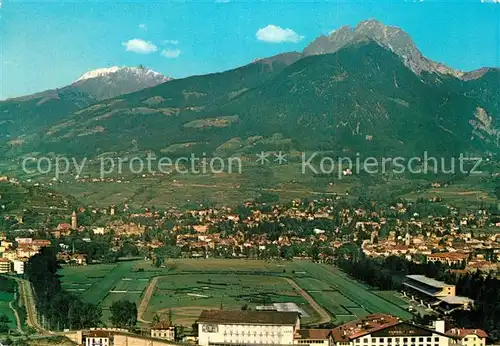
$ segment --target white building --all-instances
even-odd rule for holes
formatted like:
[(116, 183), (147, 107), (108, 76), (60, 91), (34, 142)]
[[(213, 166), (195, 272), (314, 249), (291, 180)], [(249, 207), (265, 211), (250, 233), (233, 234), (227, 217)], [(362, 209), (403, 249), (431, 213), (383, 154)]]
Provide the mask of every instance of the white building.
[(295, 312), (259, 311), (235, 311), (213, 310), (203, 310), (198, 320), (198, 344), (202, 346), (249, 345), (293, 345), (295, 332), (300, 329), (300, 321), (299, 314)]
[(161, 321), (157, 323), (156, 323), (151, 326), (150, 333), (151, 337), (163, 339), (170, 341), (175, 341), (176, 336), (175, 331), (175, 327), (171, 325), (172, 324), (166, 321)]
[(0, 258), (0, 273), (10, 273), (12, 268), (10, 259), (4, 258)]
[(89, 332), (89, 334), (85, 336), (85, 346), (110, 346), (111, 344), (111, 335), (109, 332), (100, 330), (94, 330)]
[(456, 328), (452, 328), (445, 333), (452, 337), (457, 338), (458, 342), (461, 346), (486, 346), (486, 340), (488, 336), (486, 332), (480, 329), (470, 329)]
[(26, 260), (22, 259), (16, 259), (12, 261), (13, 265), (13, 271), (16, 273), (21, 275), (25, 273), (24, 272)]
[(433, 328), (419, 326), (408, 322), (401, 321), (395, 317), (389, 315), (379, 314), (375, 314), (347, 323), (332, 330), (330, 334), (330, 345), (333, 346), (447, 346), (458, 345), (458, 340), (452, 336), (445, 334), (445, 325), (444, 321), (437, 321)]
[(329, 335), (331, 331), (330, 329), (301, 329), (295, 332), (294, 342), (296, 345), (307, 346), (329, 346)]

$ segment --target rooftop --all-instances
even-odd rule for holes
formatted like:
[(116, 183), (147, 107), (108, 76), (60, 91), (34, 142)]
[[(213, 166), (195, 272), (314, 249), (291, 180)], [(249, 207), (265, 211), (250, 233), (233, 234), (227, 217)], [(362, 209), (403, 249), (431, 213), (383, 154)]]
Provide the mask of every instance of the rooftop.
[(324, 340), (328, 339), (328, 337), (331, 331), (331, 329), (301, 329), (296, 332), (295, 339), (316, 340)]
[(160, 321), (156, 323), (150, 326), (152, 327), (149, 328), (157, 330), (168, 329), (172, 327), (172, 325), (167, 321)]
[(238, 324), (254, 324), (277, 325), (295, 325), (299, 317), (298, 312), (258, 311), (242, 311), (236, 310), (232, 311), (216, 310), (205, 310), (202, 311), (198, 320), (199, 323), (218, 323), (225, 324), (223, 323)]
[(335, 341), (348, 341), (354, 339), (363, 335), (369, 334), (401, 323), (399, 319), (395, 317), (390, 315), (380, 314), (372, 314), (374, 315), (369, 315), (360, 319), (349, 322), (336, 328), (331, 331), (332, 335)]
[(427, 277), (423, 275), (407, 275), (406, 278), (417, 281), (424, 284), (437, 288), (443, 288), (453, 286), (453, 285), (446, 284), (445, 282), (440, 281), (430, 278)]
[(446, 332), (447, 335), (452, 336), (464, 337), (468, 335), (476, 335), (482, 338), (487, 338), (488, 334), (484, 331), (481, 329), (468, 329), (458, 328), (454, 328), (449, 330)]
[(455, 252), (447, 252), (445, 253), (436, 253), (429, 255), (428, 256), (428, 257), (437, 258), (449, 259), (456, 260), (464, 260), (468, 258), (468, 254), (461, 253)]
[(94, 330), (92, 331), (91, 331), (86, 335), (87, 337), (100, 338), (106, 338), (110, 337), (110, 332), (101, 330)]
[(459, 296), (445, 296), (441, 297), (438, 297), (438, 299), (446, 303), (453, 305), (458, 305), (473, 304), (474, 300), (467, 297)]

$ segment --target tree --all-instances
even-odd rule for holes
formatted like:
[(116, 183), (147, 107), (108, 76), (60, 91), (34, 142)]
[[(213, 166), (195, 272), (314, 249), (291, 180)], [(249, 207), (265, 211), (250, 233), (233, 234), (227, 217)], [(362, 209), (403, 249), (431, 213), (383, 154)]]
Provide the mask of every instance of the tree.
[(84, 302), (77, 296), (62, 289), (59, 277), (57, 274), (58, 265), (54, 248), (42, 248), (40, 252), (31, 258), (28, 262), (25, 271), (25, 275), (32, 284), (36, 299), (36, 305), (39, 315), (43, 317), (46, 324), (47, 328), (52, 329), (60, 330), (68, 328), (73, 329), (80, 329), (97, 326), (100, 322), (102, 312), (100, 308), (93, 304)]
[(153, 325), (158, 323), (160, 322), (160, 318), (158, 314), (156, 314), (153, 316), (152, 323)]
[(495, 186), (493, 190), (494, 195), (495, 193), (496, 198), (500, 200), (500, 184), (499, 184)]
[(172, 325), (173, 317), (172, 311), (170, 308), (168, 311), (168, 321), (169, 325)]
[(9, 323), (11, 322), (8, 316), (4, 314), (0, 315), (0, 333), (3, 334), (10, 332), (10, 330)]
[(116, 327), (128, 329), (132, 329), (136, 325), (137, 321), (137, 313), (138, 313), (136, 304), (127, 300), (118, 300), (113, 303), (110, 308), (111, 314), (111, 320), (112, 324)]

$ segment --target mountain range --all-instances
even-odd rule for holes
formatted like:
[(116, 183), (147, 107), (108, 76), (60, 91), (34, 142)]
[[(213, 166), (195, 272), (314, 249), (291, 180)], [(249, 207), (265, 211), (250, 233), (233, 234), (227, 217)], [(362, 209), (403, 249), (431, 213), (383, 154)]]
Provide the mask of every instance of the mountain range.
[(248, 65), (224, 72), (173, 80), (160, 74), (144, 68), (113, 68), (91, 71), (67, 87), (0, 102), (0, 155), (6, 157), (33, 152), (85, 156), (94, 156), (110, 152), (114, 154), (152, 151), (173, 156), (185, 155), (193, 152), (226, 155), (252, 154), (264, 150), (307, 151), (331, 151), (341, 154), (361, 152), (365, 154), (420, 155), (425, 151), (441, 155), (498, 153), (500, 132), (500, 69), (491, 67), (469, 72), (458, 71), (424, 57), (408, 35), (399, 28), (387, 26), (374, 20), (367, 20), (352, 28), (346, 26), (314, 40), (301, 52), (292, 52), (257, 60)]

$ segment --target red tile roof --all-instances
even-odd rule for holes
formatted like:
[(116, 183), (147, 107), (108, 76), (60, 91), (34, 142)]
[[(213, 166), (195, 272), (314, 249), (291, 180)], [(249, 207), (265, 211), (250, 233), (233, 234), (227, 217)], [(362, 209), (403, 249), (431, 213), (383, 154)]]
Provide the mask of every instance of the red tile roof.
[(468, 254), (461, 253), (455, 252), (447, 252), (445, 253), (435, 253), (427, 256), (427, 257), (447, 259), (454, 260), (463, 260), (468, 258)]
[(160, 322), (153, 324), (150, 328), (155, 330), (159, 330), (168, 329), (172, 327), (172, 325), (167, 321), (160, 321)]
[(480, 337), (481, 338), (486, 338), (489, 336), (486, 332), (481, 329), (470, 329), (458, 328), (454, 328), (449, 330), (446, 332), (447, 335), (452, 336), (464, 337), (468, 335), (476, 335)]
[(332, 330), (331, 334), (334, 340), (338, 342), (346, 342), (364, 335), (372, 333), (401, 323), (399, 319), (391, 315), (379, 314), (373, 314), (350, 322), (340, 326)]
[(327, 340), (329, 335), (331, 331), (331, 329), (299, 329), (295, 335), (295, 339), (299, 339), (318, 340)]
[(90, 331), (87, 335), (87, 337), (100, 338), (109, 338), (110, 336), (110, 332), (101, 330), (93, 330), (95, 331)]

